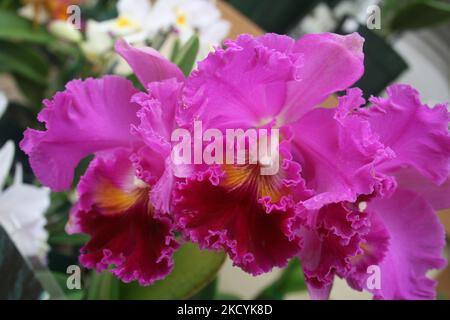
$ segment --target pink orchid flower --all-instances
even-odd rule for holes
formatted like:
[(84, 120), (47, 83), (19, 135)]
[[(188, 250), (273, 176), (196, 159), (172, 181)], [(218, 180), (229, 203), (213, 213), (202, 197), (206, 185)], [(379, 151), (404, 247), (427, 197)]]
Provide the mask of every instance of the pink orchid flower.
[[(204, 125), (224, 130), (230, 128), (277, 127), (284, 130), (284, 142), (280, 148), (283, 164), (279, 173), (269, 178), (261, 176), (254, 166), (225, 166), (202, 168), (176, 186), (173, 212), (185, 237), (205, 248), (226, 250), (236, 265), (255, 275), (268, 271), (274, 266), (283, 267), (296, 252), (302, 264), (312, 298), (328, 298), (335, 274), (347, 279), (351, 286), (359, 290), (366, 289), (374, 293), (375, 298), (400, 299), (433, 298), (435, 282), (425, 276), (427, 270), (443, 268), (446, 261), (441, 257), (444, 244), (443, 230), (428, 199), (438, 204), (433, 209), (448, 208), (448, 173), (450, 140), (448, 132), (448, 114), (443, 104), (431, 109), (421, 104), (415, 91), (407, 86), (394, 86), (388, 89), (390, 99), (373, 98), (374, 107), (367, 110), (359, 108), (365, 103), (358, 89), (352, 89), (340, 99), (340, 106), (335, 109), (317, 108), (318, 104), (330, 94), (347, 88), (363, 74), (362, 39), (356, 34), (343, 37), (331, 34), (307, 35), (296, 42), (286, 37), (271, 34), (256, 38), (245, 36), (226, 43), (227, 48), (217, 50), (204, 60), (188, 79), (184, 93), (184, 109), (187, 124), (194, 119), (202, 119)], [(367, 288), (368, 266), (379, 266), (382, 280), (380, 288)], [(408, 213), (413, 220), (406, 229)], [(411, 183), (406, 189), (402, 180), (407, 180)], [(423, 196), (413, 193), (417, 189)]]
[[(46, 125), (46, 132), (28, 129), (20, 146), (29, 157), (31, 166), (42, 183), (56, 191), (66, 190), (70, 188), (74, 175), (74, 169), (81, 160), (91, 154), (96, 155), (77, 187), (79, 200), (73, 208), (67, 229), (69, 233), (85, 233), (91, 236), (90, 240), (81, 250), (80, 262), (87, 267), (102, 271), (113, 265), (112, 273), (127, 283), (137, 279), (143, 286), (165, 277), (173, 267), (172, 253), (179, 245), (174, 237), (174, 223), (167, 214), (170, 192), (160, 191), (171, 183), (167, 173), (166, 162), (171, 152), (164, 143), (153, 140), (147, 145), (138, 129), (145, 106), (139, 106), (138, 92), (129, 80), (116, 76), (105, 76), (100, 79), (75, 80), (68, 83), (64, 92), (57, 93), (51, 101), (43, 101), (46, 107), (37, 118)], [(148, 86), (155, 97), (164, 99), (166, 91), (158, 91), (159, 81), (166, 81), (169, 86), (185, 79), (180, 70), (151, 48), (136, 49), (121, 40), (115, 48), (132, 66), (144, 86)], [(155, 130), (161, 139), (173, 129), (174, 121), (166, 102), (164, 113), (160, 105), (156, 103), (150, 106), (158, 126)]]
[[(352, 288), (371, 291), (376, 299), (431, 299), (435, 297), (435, 281), (426, 277), (428, 270), (444, 268), (447, 262), (441, 257), (445, 243), (445, 233), (434, 211), (450, 207), (448, 195), (450, 191), (449, 173), (450, 141), (448, 130), (449, 114), (445, 105), (437, 105), (431, 108), (421, 103), (417, 91), (406, 85), (393, 85), (387, 89), (388, 98), (371, 98), (372, 105), (368, 108), (360, 108), (365, 102), (359, 89), (350, 89), (346, 97), (342, 98), (335, 114), (338, 119), (346, 118), (363, 120), (370, 125), (370, 129), (388, 150), (391, 156), (378, 163), (374, 170), (389, 177), (383, 186), (371, 194), (361, 195), (357, 200), (330, 204), (313, 211), (307, 211), (305, 207), (300, 208), (310, 221), (301, 228), (300, 233), (305, 242), (299, 257), (303, 263), (303, 269), (312, 297), (319, 299), (328, 298), (335, 274), (346, 279)], [(379, 287), (371, 286), (368, 282), (371, 273), (367, 271), (372, 266), (379, 268)]]
[[(77, 163), (89, 154), (96, 155), (78, 186), (79, 200), (73, 209), (68, 228), (69, 232), (85, 232), (93, 237), (82, 250), (81, 261), (85, 266), (101, 271), (114, 264), (112, 272), (124, 281), (138, 280), (143, 286), (163, 277), (173, 268), (172, 253), (178, 246), (173, 233), (178, 229), (185, 239), (199, 244), (202, 249), (225, 250), (237, 266), (254, 275), (269, 271), (275, 266), (284, 267), (291, 258), (300, 257), (312, 298), (327, 298), (335, 275), (345, 278), (354, 289), (373, 291), (375, 298), (434, 298), (434, 282), (424, 276), (428, 270), (445, 266), (441, 254), (444, 243), (442, 227), (436, 217), (435, 210), (450, 207), (447, 199), (450, 151), (450, 139), (447, 128), (449, 117), (444, 105), (429, 108), (420, 103), (417, 92), (406, 86), (394, 86), (389, 89), (387, 99), (373, 98), (371, 108), (360, 108), (365, 103), (358, 89), (349, 89), (363, 74), (363, 39), (357, 34), (342, 36), (327, 33), (306, 36), (297, 41), (285, 36), (270, 34), (256, 38), (244, 35), (211, 53), (186, 80), (178, 68), (150, 48), (135, 49), (122, 42), (117, 43), (117, 50), (128, 62), (148, 92), (139, 92), (125, 79), (109, 76), (97, 80), (73, 81), (67, 85), (66, 91), (56, 94), (39, 116), (39, 120), (46, 123), (46, 131), (27, 130), (21, 148), (29, 155), (32, 168), (41, 182), (55, 190), (69, 189)], [(264, 163), (239, 165), (227, 164), (180, 166), (171, 161), (171, 132), (179, 127), (192, 129), (195, 120), (201, 120), (204, 127), (224, 131), (228, 129), (277, 128), (281, 131), (280, 170), (273, 176), (261, 176), (259, 169)], [(381, 268), (381, 288), (367, 288), (368, 268), (373, 265)], [(335, 110), (318, 107), (328, 96), (348, 89)]]
[(356, 34), (341, 36), (333, 34), (308, 35), (296, 41), (286, 36), (270, 34), (258, 38), (242, 35), (235, 41), (227, 41), (225, 49), (218, 49), (199, 64), (199, 68), (191, 74), (184, 88), (184, 112), (181, 118), (188, 123), (201, 118), (204, 127), (221, 129), (274, 127), (280, 129), (284, 138), (280, 146), (281, 170), (274, 176), (260, 176), (257, 165), (243, 167), (226, 165), (216, 168), (201, 168), (186, 180), (178, 183), (174, 199), (174, 214), (186, 238), (198, 243), (203, 248), (226, 250), (236, 265), (255, 275), (270, 271), (274, 266), (282, 267), (301, 250), (303, 240), (296, 230), (304, 221), (303, 215), (298, 213), (296, 207), (299, 202), (304, 203), (312, 210), (339, 201), (355, 201), (360, 194), (370, 194), (383, 178), (373, 175), (375, 164), (385, 156), (384, 147), (366, 132), (366, 124), (358, 119), (336, 120), (332, 109), (314, 108), (331, 94), (346, 89), (359, 79), (363, 72), (362, 38)]

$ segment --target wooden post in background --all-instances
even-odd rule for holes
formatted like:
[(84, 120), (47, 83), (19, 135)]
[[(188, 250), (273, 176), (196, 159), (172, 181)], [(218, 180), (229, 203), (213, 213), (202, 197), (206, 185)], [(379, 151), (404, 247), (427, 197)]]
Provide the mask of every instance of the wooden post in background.
[(227, 3), (221, 0), (217, 1), (217, 5), (222, 14), (223, 18), (231, 23), (231, 28), (227, 38), (234, 39), (240, 34), (244, 33), (254, 35), (254, 36), (261, 35), (265, 32), (264, 31), (240, 12)]

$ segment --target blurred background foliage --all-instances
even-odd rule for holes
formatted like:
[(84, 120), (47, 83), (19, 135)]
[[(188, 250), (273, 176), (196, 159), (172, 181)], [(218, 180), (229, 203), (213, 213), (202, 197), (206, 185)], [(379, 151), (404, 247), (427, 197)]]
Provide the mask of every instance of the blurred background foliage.
[[(319, 4), (323, 3), (333, 8), (343, 1), (339, 0), (278, 0), (276, 7), (272, 0), (248, 0), (244, 1), (236, 0), (229, 0), (227, 1), (255, 22), (263, 29), (267, 31), (279, 33), (287, 33), (303, 18), (310, 13), (313, 8)], [(450, 19), (450, 5), (447, 1), (431, 0), (386, 0), (378, 2), (383, 9), (384, 29), (390, 33), (410, 29), (424, 28), (446, 22)], [(364, 0), (359, 2), (370, 3)]]

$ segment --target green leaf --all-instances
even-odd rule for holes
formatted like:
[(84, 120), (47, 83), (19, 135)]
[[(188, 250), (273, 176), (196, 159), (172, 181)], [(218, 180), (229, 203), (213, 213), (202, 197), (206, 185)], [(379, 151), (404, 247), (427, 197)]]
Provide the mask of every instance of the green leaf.
[(17, 10), (24, 4), (20, 2), (22, 1), (10, 0), (0, 0), (0, 8), (5, 9), (13, 10)]
[(83, 17), (87, 22), (89, 19), (93, 19), (97, 21), (102, 21), (112, 19), (117, 17), (118, 13), (116, 5), (118, 0), (103, 0), (101, 1), (91, 1), (93, 4), (82, 7), (83, 13)]
[[(69, 211), (72, 206), (72, 203), (70, 202), (69, 195), (67, 192), (52, 192), (51, 195), (51, 203), (49, 208), (47, 211), (47, 216), (52, 215), (58, 215), (58, 216)], [(64, 228), (61, 229), (59, 228), (55, 230), (53, 229), (49, 229), (50, 232), (53, 231), (56, 233), (64, 231)]]
[(63, 291), (67, 299), (72, 300), (82, 300), (84, 297), (85, 292), (83, 290), (79, 290), (77, 289), (71, 290), (67, 288), (67, 281), (68, 275), (60, 272), (52, 272), (52, 274), (54, 278), (60, 287)]
[(0, 9), (0, 40), (10, 41), (16, 43), (23, 43), (40, 45), (45, 47), (50, 52), (61, 55), (66, 59), (70, 56), (75, 56), (78, 54), (79, 50), (76, 44), (61, 41), (48, 32), (45, 28), (40, 25), (33, 26), (32, 21), (19, 16), (14, 11), (4, 10)]
[(72, 184), (74, 189), (75, 189), (79, 182), (81, 178), (85, 173), (86, 172), (89, 165), (94, 158), (94, 156), (93, 155), (89, 155), (81, 160), (77, 166), (75, 170), (75, 172), (73, 184)]
[(49, 63), (36, 49), (27, 45), (8, 42), (4, 41), (0, 41), (0, 45), (1, 49), (0, 54), (0, 64), (7, 68), (12, 72), (24, 77), (40, 85), (46, 83), (49, 71)]
[(300, 264), (298, 259), (293, 259), (289, 264), (283, 271), (279, 278), (260, 292), (256, 298), (262, 300), (269, 299), (280, 300), (284, 298), (287, 294), (306, 290), (306, 285), (301, 268)]
[[(32, 112), (30, 107), (16, 102), (17, 101), (9, 101), (8, 107), (5, 113), (1, 119), (0, 117), (0, 143), (4, 143), (8, 140), (13, 140), (16, 144), (20, 142), (23, 138), (23, 132), (27, 127), (31, 127), (36, 121), (36, 115)], [(30, 176), (29, 173), (30, 173), (28, 161), (27, 157), (22, 153), (17, 153), (17, 160), (22, 162), (24, 171), (25, 179), (30, 178), (28, 181), (32, 179), (34, 175)]]
[(282, 289), (285, 294), (293, 293), (307, 290), (305, 281), (301, 267), (298, 259), (293, 259), (290, 263), (288, 267), (285, 272), (283, 279), (283, 284)]
[(185, 76), (188, 76), (191, 72), (194, 66), (199, 49), (199, 39), (197, 35), (193, 35), (179, 50), (179, 51), (176, 55), (175, 64), (181, 69)]
[(438, 293), (437, 296), (437, 300), (449, 300), (445, 294), (443, 293)]
[(97, 273), (96, 271), (92, 271), (90, 281), (89, 288), (87, 296), (88, 300), (117, 300), (119, 297), (119, 289), (120, 281), (112, 274), (108, 270), (101, 273)]
[(173, 62), (176, 60), (179, 54), (180, 50), (180, 41), (178, 38), (176, 39), (171, 52), (170, 60)]
[(50, 35), (45, 29), (40, 26), (33, 27), (32, 22), (24, 18), (17, 15), (14, 11), (0, 10), (0, 39), (6, 40), (19, 41), (24, 41), (32, 43), (47, 44), (51, 44), (55, 42), (55, 38)]
[[(42, 108), (42, 100), (44, 99), (47, 88), (45, 83), (39, 83), (34, 80), (30, 80), (29, 78), (11, 70), (8, 71), (12, 73), (14, 79), (17, 86), (23, 94), (29, 104), (29, 108), (37, 114)], [(2, 64), (0, 61), (0, 65)]]
[(9, 235), (0, 224), (0, 271), (3, 276), (0, 287), (0, 299), (19, 300), (34, 300), (42, 297), (45, 291), (42, 285), (31, 266), (19, 252)]
[(450, 20), (450, 4), (439, 1), (418, 1), (404, 6), (398, 9), (393, 16), (390, 22), (390, 29), (393, 31), (399, 31), (411, 29), (416, 29), (433, 26)]
[(216, 299), (219, 300), (242, 300), (242, 298), (236, 295), (228, 293), (219, 293), (216, 295)]
[(140, 81), (135, 74), (132, 74), (126, 78), (129, 80), (130, 80), (135, 88), (140, 90), (141, 91), (146, 91), (145, 87), (142, 85)]
[(71, 235), (63, 233), (59, 234), (51, 235), (48, 240), (49, 244), (54, 245), (66, 245), (81, 246), (85, 244), (89, 239), (89, 236), (82, 234), (77, 234)]
[(195, 300), (213, 300), (216, 298), (217, 292), (218, 283), (217, 278), (216, 278), (205, 287), (197, 293), (190, 298), (190, 299)]
[(153, 285), (147, 287), (141, 286), (135, 282), (128, 284), (121, 284), (120, 289), (120, 298), (123, 299), (186, 299), (191, 297), (215, 279), (217, 273), (221, 267), (225, 259), (225, 253), (219, 252), (201, 250), (195, 245), (191, 243), (186, 243), (174, 254), (175, 265), (173, 271), (163, 280), (155, 282)]

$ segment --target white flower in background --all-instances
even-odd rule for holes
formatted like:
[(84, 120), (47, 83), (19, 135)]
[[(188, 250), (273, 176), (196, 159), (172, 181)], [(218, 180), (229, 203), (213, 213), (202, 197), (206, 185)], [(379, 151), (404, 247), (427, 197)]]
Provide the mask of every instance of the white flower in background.
[(82, 39), (82, 34), (79, 30), (75, 28), (73, 24), (67, 21), (59, 20), (55, 20), (50, 22), (48, 28), (50, 33), (57, 37), (58, 38), (67, 41), (77, 43), (81, 41)]
[[(35, 256), (44, 259), (48, 249), (47, 238), (48, 240), (48, 233), (45, 228), (46, 223), (46, 219), (44, 215), (50, 204), (50, 190), (46, 188), (33, 186), (22, 182), (22, 169), (20, 165), (17, 166), (14, 179), (11, 185), (7, 189), (3, 190), (13, 162), (15, 147), (13, 141), (8, 141), (0, 150), (0, 223), (10, 236), (21, 253), (25, 256), (30, 257)], [(1, 100), (0, 103), (0, 112), (2, 105)]]
[(115, 37), (124, 37), (128, 42), (132, 43), (145, 41), (150, 36), (148, 27), (147, 29), (148, 20), (155, 20), (152, 16), (152, 7), (149, 0), (119, 0), (117, 4), (118, 17), (110, 20), (105, 21), (100, 23), (104, 30)]
[(0, 119), (6, 110), (8, 103), (8, 101), (5, 94), (1, 91), (0, 92)]
[(117, 5), (118, 17), (116, 18), (100, 22), (93, 20), (88, 20), (86, 26), (86, 33), (85, 31), (86, 40), (80, 43), (80, 48), (88, 60), (93, 63), (101, 66), (105, 69), (112, 68), (114, 73), (126, 76), (131, 74), (132, 70), (124, 60), (114, 52), (114, 43), (117, 38), (123, 37), (129, 42), (135, 44), (145, 45), (145, 41), (148, 37), (148, 32), (144, 29), (145, 19), (150, 15), (151, 3), (147, 0), (119, 0)]
[(316, 6), (310, 15), (309, 15), (302, 20), (300, 24), (300, 28), (303, 34), (314, 33), (329, 32), (336, 26), (337, 22), (333, 16), (333, 14), (330, 8), (327, 4), (321, 3)]
[(88, 60), (95, 65), (99, 65), (105, 69), (113, 68), (113, 72), (120, 75), (127, 76), (133, 72), (126, 61), (114, 52), (114, 38), (107, 29), (105, 29), (103, 24), (94, 20), (88, 20), (86, 27), (86, 40), (80, 43), (80, 47), (83, 53)]
[(220, 45), (223, 40), (229, 32), (230, 26), (229, 22), (221, 19), (221, 14), (216, 6), (215, 1), (207, 0), (160, 0), (155, 2), (151, 2), (147, 0), (120, 0), (117, 5), (118, 14), (117, 18), (98, 23), (100, 27), (106, 33), (110, 35), (114, 38), (123, 37), (130, 43), (134, 45), (145, 45), (147, 41), (151, 43), (154, 38), (159, 35), (165, 36), (167, 41), (173, 41), (171, 34), (176, 34), (183, 45), (192, 35), (198, 34), (200, 41), (200, 46), (199, 59), (204, 57), (215, 46)]
[[(230, 26), (228, 22), (221, 19), (221, 13), (217, 8), (214, 1), (202, 0), (169, 0), (167, 4), (172, 1), (172, 9), (175, 14), (175, 27), (179, 30), (181, 41), (187, 41), (195, 32), (199, 33), (200, 38), (208, 42), (220, 43), (227, 34)], [(165, 3), (167, 1), (161, 1)], [(212, 27), (215, 30), (211, 30)]]
[(97, 63), (109, 55), (107, 54), (112, 52), (114, 45), (114, 41), (110, 34), (105, 29), (102, 24), (94, 20), (88, 20), (86, 26), (86, 41), (82, 42), (80, 46), (85, 56), (93, 63)]
[(210, 50), (215, 46), (220, 45), (223, 40), (229, 32), (230, 26), (230, 22), (221, 19), (221, 14), (216, 6), (215, 1), (203, 0), (161, 0), (156, 3), (161, 5), (161, 7), (169, 8), (173, 15), (173, 19), (172, 26), (178, 34), (182, 43), (185, 43), (192, 35), (197, 34), (200, 40), (200, 46), (199, 59), (205, 57)]
[(114, 52), (114, 42), (119, 38), (123, 38), (134, 46), (145, 46), (150, 44), (161, 50), (166, 57), (170, 56), (176, 38), (183, 44), (194, 34), (199, 35), (200, 45), (198, 60), (204, 58), (214, 47), (220, 44), (228, 33), (230, 26), (229, 22), (221, 19), (221, 14), (215, 5), (215, 1), (205, 0), (161, 0), (152, 2), (148, 0), (119, 0), (117, 4), (118, 17), (100, 22), (88, 20), (86, 30), (86, 38), (80, 45), (82, 51), (89, 61), (100, 66), (105, 70), (111, 69), (114, 73), (126, 76), (130, 75), (132, 71), (128, 64)]

